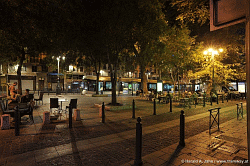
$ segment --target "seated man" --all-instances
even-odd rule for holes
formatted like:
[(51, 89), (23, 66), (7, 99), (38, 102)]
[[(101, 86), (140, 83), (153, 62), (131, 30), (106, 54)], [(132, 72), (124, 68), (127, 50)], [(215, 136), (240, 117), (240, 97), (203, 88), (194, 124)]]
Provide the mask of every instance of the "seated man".
[(29, 89), (26, 89), (24, 95), (22, 95), (21, 100), (22, 103), (29, 102), (31, 102), (27, 100), (29, 100)]

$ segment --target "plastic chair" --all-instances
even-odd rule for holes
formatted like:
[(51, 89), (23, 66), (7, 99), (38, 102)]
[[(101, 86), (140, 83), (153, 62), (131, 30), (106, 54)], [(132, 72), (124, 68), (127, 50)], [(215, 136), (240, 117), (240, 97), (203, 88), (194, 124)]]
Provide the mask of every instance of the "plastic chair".
[(30, 102), (34, 100), (34, 94), (29, 94), (28, 97), (28, 101)]
[(52, 108), (56, 108), (59, 109), (58, 98), (50, 98), (50, 112), (52, 112)]
[(40, 105), (40, 101), (42, 101), (42, 106), (43, 104), (43, 94), (45, 93), (41, 92), (38, 99), (34, 99), (36, 102), (36, 107), (37, 105), (37, 101), (39, 101), (39, 105)]

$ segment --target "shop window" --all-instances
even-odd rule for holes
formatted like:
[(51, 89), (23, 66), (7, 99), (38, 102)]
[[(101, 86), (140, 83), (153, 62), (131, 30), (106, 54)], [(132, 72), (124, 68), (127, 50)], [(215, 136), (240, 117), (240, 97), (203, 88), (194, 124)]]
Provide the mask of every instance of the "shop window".
[(72, 74), (67, 74), (66, 77), (66, 79), (72, 79)]
[(110, 82), (106, 82), (106, 89), (112, 89), (112, 83)]
[(42, 72), (48, 72), (48, 67), (45, 65), (40, 66), (42, 67)]
[(26, 66), (22, 66), (21, 71), (27, 71), (27, 67)]

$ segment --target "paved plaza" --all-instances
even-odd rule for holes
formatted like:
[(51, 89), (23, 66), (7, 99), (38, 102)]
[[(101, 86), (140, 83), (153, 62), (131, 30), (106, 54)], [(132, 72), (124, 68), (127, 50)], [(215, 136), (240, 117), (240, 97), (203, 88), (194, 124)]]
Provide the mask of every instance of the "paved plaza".
[[(137, 116), (142, 118), (142, 161), (144, 166), (153, 166), (204, 165), (247, 165), (247, 127), (245, 106), (245, 100), (232, 100), (216, 103), (215, 101), (212, 106), (208, 102), (205, 108), (201, 105), (182, 108), (177, 103), (173, 103), (173, 110), (171, 113), (169, 104), (157, 103), (156, 108), (156, 115), (153, 115), (153, 102), (136, 96), (126, 95), (117, 96), (117, 102), (121, 103), (124, 105), (115, 107), (110, 106), (111, 109), (105, 111), (106, 118), (104, 123), (102, 123), (99, 105), (103, 103), (107, 104), (111, 102), (111, 97), (92, 97), (91, 94), (84, 95), (74, 94), (70, 94), (58, 96), (54, 94), (44, 94), (43, 105), (38, 105), (34, 111), (34, 123), (26, 117), (22, 117), (22, 123), (20, 131), (20, 136), (15, 136), (14, 122), (10, 130), (0, 130), (0, 166), (19, 166), (28, 165), (32, 166), (55, 165), (65, 165), (110, 166), (129, 166), (134, 164), (135, 157), (136, 133), (136, 120)], [(68, 114), (63, 114), (59, 116), (57, 120), (52, 120), (50, 124), (43, 125), (43, 111), (49, 111), (50, 104), (49, 99), (54, 97), (65, 98), (69, 102), (62, 102), (62, 108), (64, 109), (68, 106), (70, 99), (77, 98), (78, 102), (77, 106), (80, 111), (81, 121), (73, 121), (73, 127), (69, 130), (68, 119)], [(216, 127), (212, 129), (212, 135), (209, 134), (209, 109), (217, 107), (221, 107), (220, 114), (220, 131), (216, 131)], [(184, 109), (185, 117), (185, 147), (178, 146), (180, 138), (180, 111)], [(237, 120), (236, 104), (243, 101), (244, 117)], [(136, 108), (136, 117), (134, 120), (132, 117), (132, 111), (131, 107), (134, 98)]]

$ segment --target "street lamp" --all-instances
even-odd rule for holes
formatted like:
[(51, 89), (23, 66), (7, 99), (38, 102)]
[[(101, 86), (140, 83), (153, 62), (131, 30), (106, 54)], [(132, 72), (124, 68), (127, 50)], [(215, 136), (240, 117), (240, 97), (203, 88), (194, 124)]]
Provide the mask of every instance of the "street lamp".
[[(217, 50), (212, 50), (214, 49), (210, 48), (202, 53), (205, 55), (208, 55), (208, 53), (211, 53), (212, 65), (213, 69), (212, 74), (212, 91), (214, 91), (214, 56), (219, 54)], [(223, 52), (223, 48), (222, 50), (220, 47), (219, 52)]]
[[(57, 77), (58, 75), (57, 79), (57, 83), (56, 94), (57, 95), (61, 94), (60, 79), (59, 75), (60, 71), (59, 73), (60, 60), (65, 60), (65, 56), (58, 56), (57, 58), (56, 56), (57, 63), (58, 61), (58, 72)], [(52, 58), (54, 59), (54, 55)]]

